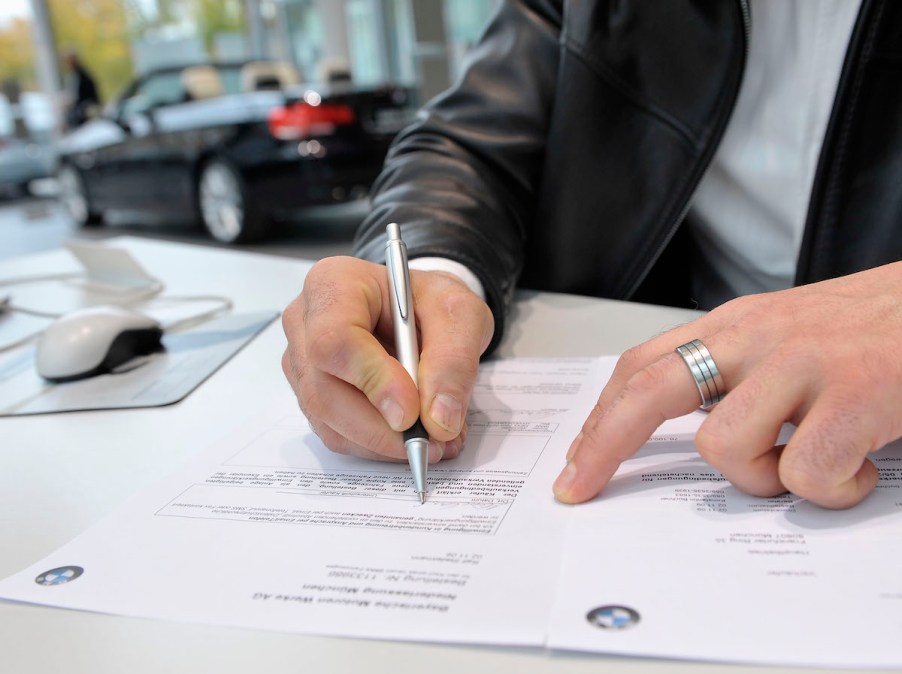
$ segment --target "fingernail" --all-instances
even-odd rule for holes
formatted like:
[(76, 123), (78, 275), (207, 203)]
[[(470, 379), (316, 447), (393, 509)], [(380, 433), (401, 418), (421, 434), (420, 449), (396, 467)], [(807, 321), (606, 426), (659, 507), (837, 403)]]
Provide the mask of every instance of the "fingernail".
[(390, 398), (385, 398), (380, 405), (380, 410), (385, 420), (393, 430), (400, 431), (406, 430), (402, 427), (403, 417), (403, 410), (397, 402)]
[(577, 448), (581, 441), (583, 437), (582, 430), (576, 437), (570, 446), (566, 455), (566, 459), (569, 463), (575, 453)]
[(565, 495), (567, 493), (574, 482), (576, 477), (576, 467), (572, 462), (568, 462), (556, 480), (553, 485), (553, 491), (556, 496)]
[(428, 444), (428, 461), (430, 464), (439, 462), (443, 458), (444, 450), (442, 446), (438, 443), (436, 441), (430, 440)]
[(430, 409), (430, 416), (432, 420), (446, 430), (453, 433), (459, 433), (462, 421), (462, 403), (456, 398), (448, 394), (438, 393), (433, 399)]

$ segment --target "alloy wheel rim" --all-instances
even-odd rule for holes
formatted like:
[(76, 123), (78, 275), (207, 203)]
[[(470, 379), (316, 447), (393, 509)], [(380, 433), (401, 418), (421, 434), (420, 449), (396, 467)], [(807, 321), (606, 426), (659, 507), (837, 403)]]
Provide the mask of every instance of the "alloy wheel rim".
[(200, 204), (203, 220), (211, 234), (218, 240), (226, 242), (234, 241), (241, 233), (243, 228), (244, 206), (239, 184), (231, 170), (221, 164), (213, 163), (204, 170), (200, 184)]

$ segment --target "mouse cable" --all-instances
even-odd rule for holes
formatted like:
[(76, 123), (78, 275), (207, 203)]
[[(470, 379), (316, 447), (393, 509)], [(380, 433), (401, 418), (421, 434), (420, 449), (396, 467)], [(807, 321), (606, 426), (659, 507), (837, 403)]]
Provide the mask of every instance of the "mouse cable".
[[(4, 287), (49, 281), (66, 280), (83, 277), (84, 273), (76, 272), (63, 273), (40, 275), (33, 275), (17, 277), (6, 279), (0, 279), (0, 287)], [(4, 296), (0, 302), (0, 314), (8, 312), (22, 313), (42, 318), (56, 318), (60, 315), (21, 307), (13, 304), (11, 296)], [(36, 339), (44, 331), (42, 329), (6, 344), (0, 345), (0, 353), (11, 351)]]
[[(41, 275), (35, 275), (16, 277), (8, 279), (0, 279), (0, 287), (4, 287), (51, 281), (64, 280), (68, 280), (85, 277), (82, 272), (74, 272), (72, 273), (64, 273)], [(42, 318), (57, 318), (62, 314), (31, 309), (13, 304), (12, 298), (8, 296), (3, 306), (3, 311), (22, 313)], [(0, 351), (6, 350), (1, 348)]]
[(210, 320), (233, 309), (233, 301), (228, 297), (213, 295), (192, 295), (190, 296), (165, 296), (156, 298), (152, 301), (161, 302), (171, 301), (176, 302), (218, 302), (219, 306), (198, 314), (177, 320), (163, 327), (164, 331), (168, 333), (186, 329)]
[(83, 272), (69, 272), (67, 273), (61, 273), (37, 275), (32, 275), (16, 277), (5, 279), (0, 279), (0, 287), (10, 286), (57, 280), (68, 280), (86, 276)]
[(6, 344), (0, 345), (0, 353), (4, 353), (8, 351), (11, 351), (36, 339), (43, 333), (43, 329)]
[[(20, 285), (57, 280), (64, 281), (85, 278), (85, 274), (81, 272), (70, 273), (24, 276), (10, 279), (0, 279), (0, 287)], [(117, 293), (107, 293), (115, 295), (119, 301), (113, 302), (118, 306), (128, 307), (148, 300), (159, 294), (165, 287), (163, 283), (159, 281), (148, 287), (122, 296)], [(69, 312), (55, 312), (39, 310), (14, 304), (11, 297), (7, 297), (5, 302), (2, 306), (3, 311), (18, 313), (40, 318), (56, 319)], [(105, 294), (100, 290), (94, 288), (93, 292), (100, 294)], [(0, 348), (0, 353), (6, 349)]]

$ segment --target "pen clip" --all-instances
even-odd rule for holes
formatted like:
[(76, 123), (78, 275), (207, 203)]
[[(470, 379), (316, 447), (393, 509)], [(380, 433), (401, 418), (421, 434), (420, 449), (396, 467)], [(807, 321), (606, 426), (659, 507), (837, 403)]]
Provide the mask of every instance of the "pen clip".
[(386, 262), (389, 268), (392, 289), (401, 319), (406, 322), (410, 319), (409, 302), (411, 294), (408, 284), (408, 275), (406, 253), (403, 241), (392, 237), (387, 244)]

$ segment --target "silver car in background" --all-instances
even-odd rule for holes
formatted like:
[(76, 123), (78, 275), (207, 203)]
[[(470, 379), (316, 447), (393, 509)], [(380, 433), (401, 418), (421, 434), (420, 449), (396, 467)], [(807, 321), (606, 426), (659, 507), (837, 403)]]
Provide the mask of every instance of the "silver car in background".
[(0, 93), (0, 196), (18, 196), (28, 194), (32, 181), (53, 176), (56, 168), (56, 154), (53, 144), (53, 133), (55, 121), (51, 102), (43, 93), (25, 92), (20, 95), (18, 103), (14, 104)]

